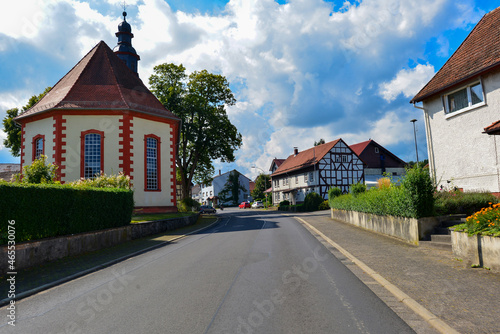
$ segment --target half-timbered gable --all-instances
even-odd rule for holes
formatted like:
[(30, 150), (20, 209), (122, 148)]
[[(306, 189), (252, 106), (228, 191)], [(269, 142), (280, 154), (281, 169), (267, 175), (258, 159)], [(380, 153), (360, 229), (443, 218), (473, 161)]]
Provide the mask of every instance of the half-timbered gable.
[(273, 202), (278, 203), (284, 200), (288, 200), (292, 203), (303, 202), (307, 194), (311, 192), (315, 192), (321, 195), (324, 199), (328, 199), (328, 190), (334, 186), (341, 188), (344, 193), (348, 191), (351, 184), (359, 182), (364, 182), (364, 173), (363, 169), (364, 165), (360, 158), (356, 155), (342, 139), (337, 140), (320, 145), (301, 152), (295, 149), (293, 155), (289, 156), (271, 176), (272, 182)]
[(329, 150), (319, 162), (319, 179), (320, 193), (326, 200), (328, 191), (331, 187), (338, 187), (345, 193), (349, 191), (349, 185), (364, 181), (364, 165), (360, 158), (346, 145), (344, 141), (340, 139), (338, 143)]

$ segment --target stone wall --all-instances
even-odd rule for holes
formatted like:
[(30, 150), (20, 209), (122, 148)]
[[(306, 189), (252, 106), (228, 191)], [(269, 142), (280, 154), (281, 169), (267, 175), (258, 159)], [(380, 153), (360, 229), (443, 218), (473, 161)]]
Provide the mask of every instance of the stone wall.
[(426, 235), (430, 233), (439, 223), (439, 218), (431, 217), (417, 219), (413, 218), (407, 218), (388, 216), (383, 216), (372, 214), (353, 211), (337, 210), (331, 209), (331, 218), (337, 220), (379, 233), (394, 237), (415, 245), (419, 245), (419, 240), (424, 239)]
[[(122, 227), (78, 234), (53, 238), (49, 238), (35, 241), (16, 244), (16, 270), (19, 270), (63, 258), (69, 256), (73, 256), (113, 246), (128, 241), (164, 232), (191, 225), (197, 222), (199, 214), (188, 217), (161, 220), (157, 221), (138, 223)], [(0, 275), (4, 275), (8, 271), (7, 252), (7, 246), (0, 246), (0, 258), (4, 260), (0, 262)]]
[(469, 236), (467, 233), (463, 232), (452, 231), (452, 247), (454, 256), (459, 259), (463, 260), (467, 266), (476, 265), (480, 267), (486, 267), (496, 272), (500, 272), (500, 237), (484, 236), (477, 235)]

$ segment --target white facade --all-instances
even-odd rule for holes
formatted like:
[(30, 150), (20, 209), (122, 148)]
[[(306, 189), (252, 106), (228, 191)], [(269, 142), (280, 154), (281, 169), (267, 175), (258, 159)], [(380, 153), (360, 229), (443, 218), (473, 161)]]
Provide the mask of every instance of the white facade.
[(278, 203), (284, 200), (288, 200), (291, 203), (303, 202), (307, 194), (313, 192), (319, 193), (320, 191), (318, 176), (320, 172), (317, 170), (297, 173), (289, 176), (287, 175), (272, 180), (273, 198), (273, 203)]
[[(466, 191), (479, 190), (485, 190), (491, 192), (500, 192), (500, 176), (499, 169), (500, 141), (498, 136), (483, 133), (485, 127), (500, 119), (500, 71), (497, 70), (471, 80), (459, 86), (423, 101), (429, 161), (431, 175), (436, 181), (439, 188), (450, 189), (456, 187)], [(444, 95), (474, 82), (482, 82), (484, 103), (479, 103), (474, 107), (451, 113), (445, 113)]]
[[(214, 197), (219, 197), (219, 193), (224, 189), (229, 176), (230, 172), (226, 172), (226, 173), (215, 176), (212, 181), (209, 185), (202, 185), (200, 195), (200, 202), (203, 204), (214, 204)], [(240, 190), (239, 193), (238, 203), (250, 200), (250, 192), (249, 190), (250, 180), (239, 172), (239, 183), (246, 191)], [(228, 202), (224, 202), (222, 204), (227, 205), (231, 205), (234, 203)], [(216, 203), (220, 204), (219, 199)]]

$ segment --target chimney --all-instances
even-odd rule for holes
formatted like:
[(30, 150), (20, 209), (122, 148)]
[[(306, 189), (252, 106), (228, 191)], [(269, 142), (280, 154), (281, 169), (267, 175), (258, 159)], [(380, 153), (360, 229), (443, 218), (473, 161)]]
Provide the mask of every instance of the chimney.
[(294, 147), (294, 156), (297, 156), (298, 154), (298, 147)]
[(219, 177), (221, 174), (221, 170), (219, 168)]

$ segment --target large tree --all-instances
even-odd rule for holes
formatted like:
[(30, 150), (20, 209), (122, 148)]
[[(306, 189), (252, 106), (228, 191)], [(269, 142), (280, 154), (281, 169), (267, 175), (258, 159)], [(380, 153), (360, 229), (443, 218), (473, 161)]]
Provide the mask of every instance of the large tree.
[(228, 178), (225, 184), (223, 189), (219, 193), (220, 203), (225, 203), (231, 201), (233, 205), (238, 204), (240, 191), (247, 192), (246, 188), (240, 184), (240, 175), (241, 175), (238, 171), (234, 170), (229, 173)]
[[(13, 119), (19, 115), (19, 108), (13, 108), (6, 111), (6, 115), (3, 120), (3, 131), (6, 133), (7, 137), (4, 141), (4, 146), (10, 149), (12, 155), (16, 157), (20, 156), (21, 142), (21, 128)], [(46, 94), (50, 91), (51, 87), (47, 87), (44, 92), (38, 95), (33, 95), (29, 100), (27, 104), (22, 109), (24, 112), (32, 107)]]
[(251, 194), (254, 199), (261, 199), (265, 198), (265, 196), (264, 191), (271, 187), (271, 179), (269, 175), (261, 173), (257, 178), (256, 180), (254, 189)]
[(242, 143), (241, 135), (230, 121), (226, 112), (226, 106), (234, 105), (236, 101), (224, 76), (210, 73), (206, 70), (196, 71), (188, 76), (185, 72), (185, 68), (181, 65), (169, 64), (162, 64), (154, 67), (154, 73), (149, 79), (151, 90), (165, 107), (179, 117), (182, 121), (180, 133), (180, 139), (176, 163), (180, 174), (183, 199), (189, 197), (189, 187), (193, 179), (200, 180), (208, 180), (211, 175), (203, 174), (213, 172), (212, 160), (219, 159), (223, 162), (233, 162), (235, 158), (234, 151), (240, 147)]

